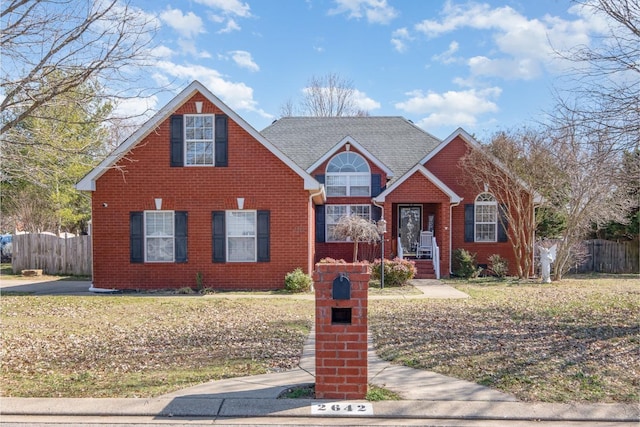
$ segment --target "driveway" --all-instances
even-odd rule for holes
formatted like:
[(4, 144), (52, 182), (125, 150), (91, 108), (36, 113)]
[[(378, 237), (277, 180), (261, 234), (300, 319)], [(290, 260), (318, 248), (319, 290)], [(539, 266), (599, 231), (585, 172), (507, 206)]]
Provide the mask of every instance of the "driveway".
[(0, 294), (8, 293), (12, 292), (27, 293), (34, 295), (99, 295), (88, 290), (91, 286), (91, 281), (81, 280), (63, 280), (55, 278), (31, 278), (7, 279), (4, 277), (0, 277)]

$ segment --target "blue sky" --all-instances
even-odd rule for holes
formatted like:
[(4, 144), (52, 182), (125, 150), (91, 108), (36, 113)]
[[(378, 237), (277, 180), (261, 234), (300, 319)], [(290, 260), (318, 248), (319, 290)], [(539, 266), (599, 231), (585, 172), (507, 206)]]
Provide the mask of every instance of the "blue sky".
[[(444, 1), (440, 0), (133, 0), (130, 4), (155, 17), (160, 28), (155, 44), (156, 62), (150, 75), (155, 83), (165, 84), (170, 82), (176, 93), (195, 78), (201, 82), (259, 131), (278, 118), (283, 104), (288, 100), (298, 102), (310, 77), (335, 73), (353, 82), (360, 108), (374, 115), (404, 116), (439, 138), (444, 138), (459, 127), (483, 139), (501, 129), (516, 127), (544, 120), (544, 112), (553, 106), (552, 89), (560, 86), (571, 65), (554, 54), (554, 50), (564, 50), (580, 45), (591, 45), (606, 32), (605, 22), (567, 0)], [(169, 93), (151, 98), (151, 105), (158, 110), (171, 98)]]

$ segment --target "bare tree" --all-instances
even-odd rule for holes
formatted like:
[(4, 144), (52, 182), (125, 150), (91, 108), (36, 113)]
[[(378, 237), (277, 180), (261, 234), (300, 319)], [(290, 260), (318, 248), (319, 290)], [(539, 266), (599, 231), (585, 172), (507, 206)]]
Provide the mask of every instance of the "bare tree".
[(280, 117), (291, 117), (296, 116), (296, 111), (297, 109), (294, 101), (290, 98), (281, 105), (280, 110)]
[[(541, 218), (531, 215), (534, 206), (533, 199), (524, 196), (523, 188), (535, 189), (542, 197), (542, 206), (563, 219), (559, 234), (554, 240), (558, 245), (556, 261), (553, 265), (554, 280), (561, 280), (571, 267), (585, 255), (582, 243), (594, 226), (612, 221), (623, 223), (628, 221), (628, 212), (637, 205), (632, 188), (634, 180), (625, 179), (621, 152), (611, 150), (609, 138), (602, 138), (599, 132), (586, 136), (572, 130), (577, 129), (568, 123), (562, 130), (535, 129), (498, 133), (491, 142), (480, 150), (472, 150), (461, 161), (464, 167), (470, 171), (471, 181), (479, 190), (486, 184), (499, 203), (508, 207), (503, 212), (508, 223), (518, 225), (506, 227), (517, 259), (519, 276), (529, 271), (533, 248), (530, 231), (536, 228)], [(493, 159), (497, 159), (501, 167), (497, 167)]]
[(298, 108), (290, 98), (280, 108), (281, 117), (290, 117), (295, 115), (299, 112), (302, 116), (325, 117), (368, 116), (369, 112), (359, 109), (355, 98), (356, 92), (353, 82), (335, 73), (329, 73), (322, 76), (312, 76), (303, 92), (303, 97)]
[[(92, 80), (111, 90), (105, 94), (112, 102), (119, 98), (136, 96), (140, 94), (129, 92), (133, 76), (130, 72), (148, 64), (151, 43), (156, 29), (155, 19), (119, 0), (76, 1), (72, 0), (14, 0), (3, 2), (0, 14), (3, 28), (0, 36), (3, 58), (0, 80), (2, 121), (0, 129), (3, 144), (15, 142), (9, 132), (17, 127), (26, 117), (36, 117), (56, 120), (55, 116), (43, 116), (42, 108), (51, 103), (60, 95), (73, 93), (78, 102), (89, 101), (81, 98), (82, 91), (75, 93), (77, 88)], [(47, 78), (53, 73), (64, 75), (64, 79)], [(118, 84), (122, 82), (128, 82), (126, 89)]]
[(374, 243), (380, 240), (380, 236), (376, 224), (370, 221), (356, 215), (347, 215), (340, 218), (333, 231), (336, 237), (345, 239), (348, 238), (354, 243), (353, 262), (358, 262), (358, 247), (360, 242)]
[(565, 224), (559, 244), (556, 261), (553, 266), (555, 279), (560, 280), (580, 255), (582, 243), (594, 226), (598, 227), (611, 221), (622, 223), (628, 222), (628, 213), (637, 202), (633, 200), (632, 192), (626, 191), (626, 186), (633, 182), (625, 178), (621, 153), (611, 149), (610, 137), (597, 132), (588, 136), (572, 130), (578, 128), (567, 125), (561, 130), (552, 132), (546, 142), (547, 149), (554, 161), (554, 174), (547, 176), (547, 181), (539, 184), (554, 202), (555, 207), (565, 219)]
[(576, 65), (563, 81), (566, 87), (556, 93), (557, 107), (551, 114), (554, 119), (552, 123), (555, 129), (560, 130), (565, 126), (572, 126), (571, 132), (583, 135), (600, 133), (600, 143), (608, 142), (612, 149), (624, 149), (631, 150), (640, 146), (640, 0), (574, 0), (589, 12), (608, 19), (608, 32), (604, 37), (595, 40), (596, 44), (592, 46), (577, 46), (568, 51), (558, 53), (564, 58), (573, 61)]
[(534, 232), (537, 226), (537, 218), (534, 214), (536, 206), (542, 202), (536, 190), (536, 185), (550, 168), (545, 159), (548, 155), (545, 150), (541, 149), (540, 135), (534, 131), (525, 129), (520, 131), (497, 133), (489, 144), (478, 149), (472, 148), (460, 161), (461, 166), (469, 172), (464, 179), (466, 184), (472, 185), (479, 191), (489, 191), (496, 199), (499, 206), (499, 221), (503, 222), (513, 250), (518, 278), (528, 278), (532, 271), (534, 248)]

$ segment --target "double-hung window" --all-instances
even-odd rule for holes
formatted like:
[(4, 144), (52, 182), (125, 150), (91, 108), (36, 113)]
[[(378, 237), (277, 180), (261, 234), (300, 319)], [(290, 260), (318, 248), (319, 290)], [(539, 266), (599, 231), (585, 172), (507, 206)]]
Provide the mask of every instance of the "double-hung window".
[(181, 263), (188, 262), (187, 244), (188, 236), (188, 212), (184, 211), (152, 210), (154, 211), (130, 211), (130, 263), (142, 263), (146, 262), (153, 263), (170, 262)]
[(184, 115), (184, 130), (185, 134), (184, 138), (185, 148), (185, 165), (190, 166), (214, 166), (214, 115), (201, 115)]
[(174, 262), (175, 248), (174, 211), (144, 211), (145, 262)]
[(325, 182), (327, 195), (333, 197), (348, 196), (352, 197), (359, 196), (371, 196), (371, 175), (369, 166), (364, 158), (358, 154), (353, 152), (342, 152), (331, 159), (327, 166)]
[(257, 244), (257, 222), (256, 211), (234, 210), (226, 211), (227, 249), (227, 261), (232, 262), (256, 262)]
[(363, 218), (367, 220), (371, 219), (371, 205), (325, 205), (325, 215), (326, 237), (326, 242), (341, 242), (346, 240), (342, 238), (338, 238), (334, 233), (335, 227), (342, 217), (350, 215), (355, 215)]
[(488, 193), (482, 193), (475, 199), (475, 242), (497, 242), (498, 218), (498, 208), (496, 198)]

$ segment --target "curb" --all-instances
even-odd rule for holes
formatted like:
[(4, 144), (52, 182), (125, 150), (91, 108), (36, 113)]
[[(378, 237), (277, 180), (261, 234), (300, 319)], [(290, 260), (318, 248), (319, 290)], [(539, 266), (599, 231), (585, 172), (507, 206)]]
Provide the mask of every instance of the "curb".
[[(123, 416), (228, 418), (232, 417), (247, 418), (251, 417), (338, 418), (447, 419), (516, 421), (607, 422), (640, 422), (640, 409), (639, 405), (613, 404), (573, 404), (467, 401), (384, 401), (378, 402), (356, 401), (338, 401), (307, 399), (251, 399), (196, 397), (177, 397), (173, 398), (132, 399), (96, 398), (85, 399), (79, 398), (2, 398), (1, 416)], [(365, 414), (349, 413), (330, 413), (322, 416), (312, 412), (313, 405), (346, 405), (350, 404), (371, 407)]]

